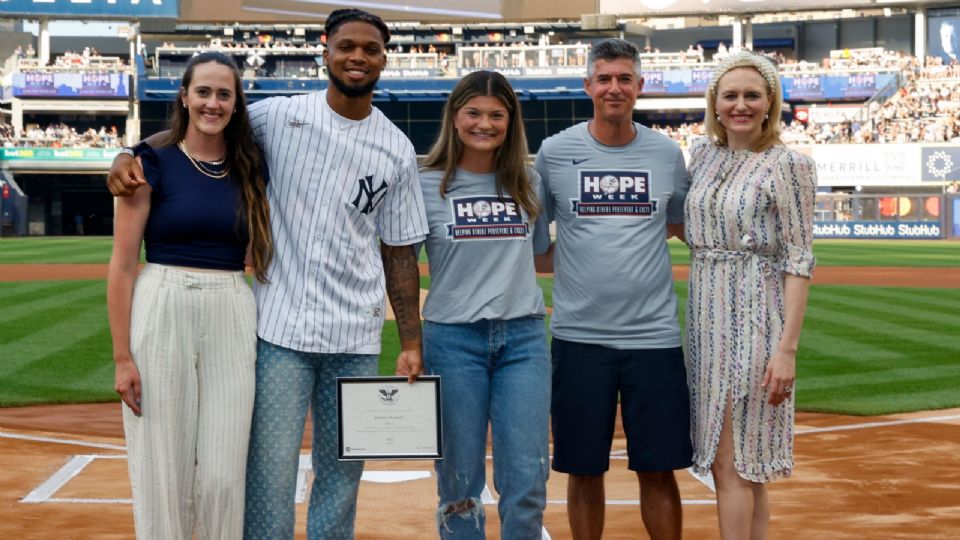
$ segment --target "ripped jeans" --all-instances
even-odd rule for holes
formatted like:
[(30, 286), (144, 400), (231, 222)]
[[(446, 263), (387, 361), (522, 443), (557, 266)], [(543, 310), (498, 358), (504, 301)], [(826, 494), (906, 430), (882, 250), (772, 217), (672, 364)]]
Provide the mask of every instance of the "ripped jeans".
[(448, 324), (425, 322), (423, 330), (423, 350), (426, 373), (441, 375), (441, 390), (444, 458), (436, 463), (440, 501), (437, 513), (439, 536), (444, 539), (485, 539), (485, 511), (481, 496), (486, 483), (487, 425), (492, 426), (494, 485), (499, 495), (498, 509), (503, 540), (540, 540), (546, 499), (546, 482), (549, 468), (548, 439), (551, 370), (543, 320), (534, 316), (509, 320), (483, 320), (472, 323)]

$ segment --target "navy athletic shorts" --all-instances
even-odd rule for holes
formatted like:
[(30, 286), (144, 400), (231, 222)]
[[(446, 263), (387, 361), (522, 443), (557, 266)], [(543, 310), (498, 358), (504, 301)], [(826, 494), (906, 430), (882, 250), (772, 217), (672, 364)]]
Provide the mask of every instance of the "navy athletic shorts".
[(628, 451), (629, 469), (639, 472), (660, 472), (686, 468), (692, 464), (689, 398), (682, 348), (638, 350), (621, 350), (599, 345), (570, 342), (555, 338), (552, 342), (553, 380), (551, 417), (554, 447), (553, 470), (565, 473), (586, 476), (596, 476), (607, 472), (619, 398)]

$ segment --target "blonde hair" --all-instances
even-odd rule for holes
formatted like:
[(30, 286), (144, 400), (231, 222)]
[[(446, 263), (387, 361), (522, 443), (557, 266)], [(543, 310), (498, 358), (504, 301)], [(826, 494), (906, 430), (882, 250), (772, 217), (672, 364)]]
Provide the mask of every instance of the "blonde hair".
[(706, 109), (704, 123), (707, 136), (716, 144), (720, 146), (728, 146), (726, 130), (717, 118), (716, 107), (717, 90), (720, 79), (728, 72), (736, 68), (747, 67), (756, 70), (766, 82), (766, 90), (771, 103), (767, 112), (767, 116), (763, 122), (760, 137), (751, 145), (751, 150), (759, 152), (782, 143), (780, 136), (780, 121), (782, 106), (782, 93), (779, 75), (773, 64), (766, 58), (748, 51), (741, 51), (731, 55), (714, 71), (705, 94), (706, 102)]

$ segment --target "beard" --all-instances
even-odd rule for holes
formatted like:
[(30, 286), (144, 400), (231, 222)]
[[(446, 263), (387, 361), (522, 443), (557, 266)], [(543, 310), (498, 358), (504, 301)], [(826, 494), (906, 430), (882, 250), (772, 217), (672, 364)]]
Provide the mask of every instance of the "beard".
[(347, 82), (333, 74), (331, 70), (327, 69), (327, 75), (328, 79), (339, 92), (349, 98), (358, 98), (370, 95), (373, 91), (379, 79), (379, 77), (367, 83), (358, 86), (348, 84)]

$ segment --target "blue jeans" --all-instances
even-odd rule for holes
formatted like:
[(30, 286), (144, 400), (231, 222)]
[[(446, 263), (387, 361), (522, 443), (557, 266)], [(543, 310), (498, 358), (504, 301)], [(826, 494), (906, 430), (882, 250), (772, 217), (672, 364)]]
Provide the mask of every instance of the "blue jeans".
[(247, 465), (244, 531), (246, 540), (281, 540), (294, 538), (296, 485), (299, 466), (299, 457), (308, 405), (313, 411), (312, 465), (315, 476), (309, 501), (307, 536), (310, 540), (353, 539), (356, 502), (364, 462), (338, 462), (336, 376), (369, 376), (377, 374), (378, 357), (373, 355), (306, 353), (280, 347), (258, 339), (256, 373), (256, 391)]
[(498, 507), (502, 540), (540, 539), (546, 498), (546, 482), (548, 475), (548, 433), (551, 378), (544, 323), (541, 318), (529, 317), (510, 320), (486, 320), (463, 324), (425, 323), (423, 331), (425, 369), (428, 373), (441, 376), (441, 388), (444, 458), (437, 462), (439, 504), (437, 519), (440, 537), (446, 539), (485, 539), (485, 512), (480, 497), (486, 482), (485, 466), (488, 423), (492, 426), (493, 444), (494, 485), (500, 496)]

